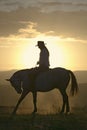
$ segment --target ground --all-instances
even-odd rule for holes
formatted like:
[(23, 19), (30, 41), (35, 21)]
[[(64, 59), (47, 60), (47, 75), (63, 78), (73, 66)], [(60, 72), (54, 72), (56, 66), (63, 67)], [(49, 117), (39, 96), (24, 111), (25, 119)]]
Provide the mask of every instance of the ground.
[(67, 115), (65, 114), (62, 115), (58, 114), (45, 114), (47, 115), (40, 114), (30, 115), (32, 114), (21, 115), (17, 115), (13, 118), (10, 118), (10, 115), (0, 115), (0, 130), (87, 130), (87, 112), (81, 111), (79, 111), (79, 112)]

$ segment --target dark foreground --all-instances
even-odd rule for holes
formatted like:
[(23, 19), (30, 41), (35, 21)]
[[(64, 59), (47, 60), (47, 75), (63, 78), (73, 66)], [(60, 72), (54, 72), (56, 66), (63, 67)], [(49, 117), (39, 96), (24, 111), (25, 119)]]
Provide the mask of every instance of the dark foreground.
[(61, 115), (57, 114), (53, 115), (52, 114), (48, 115), (38, 115), (40, 114), (32, 115), (17, 115), (13, 118), (9, 118), (9, 115), (0, 115), (0, 130), (87, 130), (87, 113), (83, 112), (81, 113), (66, 115)]

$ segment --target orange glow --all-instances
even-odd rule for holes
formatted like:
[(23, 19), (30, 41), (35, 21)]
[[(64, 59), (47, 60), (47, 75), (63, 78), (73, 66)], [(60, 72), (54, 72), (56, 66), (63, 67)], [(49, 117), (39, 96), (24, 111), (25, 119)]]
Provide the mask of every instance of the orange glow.
[(39, 51), (41, 50), (37, 49), (39, 48), (34, 46), (36, 45), (38, 40), (42, 40), (46, 43), (46, 47), (47, 47), (50, 53), (50, 66), (51, 68), (56, 67), (68, 67), (71, 66), (69, 62), (68, 62), (68, 66), (67, 66), (66, 62), (68, 61), (66, 55), (65, 56), (65, 52), (66, 48), (61, 44), (62, 40), (61, 38), (55, 37), (49, 36), (51, 37), (45, 36), (41, 36), (43, 35), (39, 36), (38, 37), (31, 40), (32, 42), (24, 45), (26, 46), (23, 46), (23, 49), (21, 53), (22, 54), (21, 59), (21, 64), (22, 68), (28, 68), (35, 67), (37, 62), (39, 58)]

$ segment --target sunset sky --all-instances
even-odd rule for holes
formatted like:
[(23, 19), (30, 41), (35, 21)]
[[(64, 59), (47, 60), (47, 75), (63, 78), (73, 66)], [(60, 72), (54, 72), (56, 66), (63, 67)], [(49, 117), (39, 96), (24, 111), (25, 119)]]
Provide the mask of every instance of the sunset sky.
[(0, 70), (21, 69), (35, 67), (37, 62), (39, 58), (39, 49), (34, 45), (36, 45), (38, 40), (43, 40), (46, 44), (47, 48), (49, 49), (50, 55), (50, 66), (51, 68), (56, 67), (62, 67), (73, 70), (87, 70), (87, 0), (0, 0)]

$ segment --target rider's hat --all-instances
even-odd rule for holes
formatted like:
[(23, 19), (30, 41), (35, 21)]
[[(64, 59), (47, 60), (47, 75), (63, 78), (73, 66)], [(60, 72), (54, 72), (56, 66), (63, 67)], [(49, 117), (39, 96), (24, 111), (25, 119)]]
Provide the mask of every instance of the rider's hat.
[(45, 46), (45, 45), (44, 41), (38, 41), (36, 46)]

